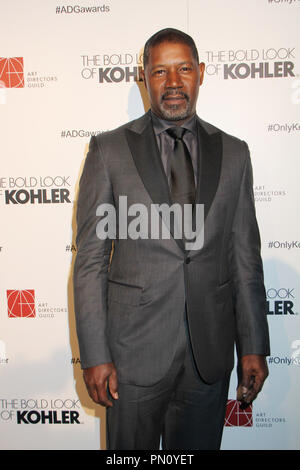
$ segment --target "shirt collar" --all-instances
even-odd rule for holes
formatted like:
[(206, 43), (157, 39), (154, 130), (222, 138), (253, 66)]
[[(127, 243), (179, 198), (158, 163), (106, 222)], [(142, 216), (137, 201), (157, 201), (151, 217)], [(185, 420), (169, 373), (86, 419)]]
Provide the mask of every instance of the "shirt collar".
[[(160, 118), (154, 113), (151, 110), (151, 115), (154, 131), (156, 135), (158, 135), (165, 131), (169, 128), (174, 126), (174, 121), (167, 121)], [(182, 127), (190, 131), (195, 135), (197, 135), (196, 126), (196, 115), (195, 113), (192, 117), (181, 126)]]

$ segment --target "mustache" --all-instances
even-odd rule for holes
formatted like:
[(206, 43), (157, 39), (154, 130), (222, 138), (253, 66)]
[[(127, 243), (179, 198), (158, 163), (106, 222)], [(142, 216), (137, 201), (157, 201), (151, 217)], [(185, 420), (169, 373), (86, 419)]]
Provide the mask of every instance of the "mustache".
[(188, 101), (189, 101), (189, 96), (185, 93), (183, 91), (174, 89), (175, 90), (168, 90), (161, 96), (161, 100), (163, 100), (169, 97), (170, 96), (180, 96), (184, 98)]

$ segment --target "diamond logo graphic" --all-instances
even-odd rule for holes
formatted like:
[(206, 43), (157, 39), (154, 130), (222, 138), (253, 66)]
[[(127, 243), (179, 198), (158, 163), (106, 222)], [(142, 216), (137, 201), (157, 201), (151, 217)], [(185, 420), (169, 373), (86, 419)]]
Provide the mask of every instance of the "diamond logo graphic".
[(252, 405), (242, 409), (238, 400), (230, 399), (227, 402), (225, 421), (225, 426), (231, 427), (235, 426), (248, 427), (254, 426), (253, 425)]
[(7, 290), (8, 318), (33, 318), (36, 316), (35, 305), (35, 294), (34, 290)]
[(3, 58), (0, 57), (0, 84), (1, 88), (24, 88), (24, 68), (23, 57)]

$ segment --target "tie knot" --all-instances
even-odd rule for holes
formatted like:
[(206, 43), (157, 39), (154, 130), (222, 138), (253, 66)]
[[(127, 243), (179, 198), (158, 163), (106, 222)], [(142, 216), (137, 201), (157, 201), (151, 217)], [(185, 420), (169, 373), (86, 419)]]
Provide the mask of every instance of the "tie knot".
[(185, 129), (181, 127), (177, 126), (175, 127), (174, 127), (167, 129), (167, 133), (174, 139), (182, 140), (184, 134), (186, 130), (187, 129)]

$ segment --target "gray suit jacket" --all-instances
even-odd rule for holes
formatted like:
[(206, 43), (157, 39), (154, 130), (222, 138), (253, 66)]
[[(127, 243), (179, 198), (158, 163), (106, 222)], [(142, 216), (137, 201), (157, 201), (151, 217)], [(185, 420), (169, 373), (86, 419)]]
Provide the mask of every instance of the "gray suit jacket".
[(199, 146), (198, 175), (196, 202), (204, 205), (205, 214), (204, 233), (204, 246), (200, 249), (186, 252), (182, 241), (171, 236), (167, 239), (116, 239), (111, 257), (112, 243), (110, 239), (100, 240), (95, 233), (99, 218), (96, 214), (99, 204), (110, 203), (119, 211), (119, 196), (127, 196), (127, 204), (143, 203), (150, 211), (151, 204), (172, 203), (166, 178), (153, 131), (150, 114), (146, 115), (115, 130), (92, 137), (80, 183), (77, 214), (77, 254), (74, 271), (74, 294), (77, 331), (83, 368), (114, 361), (120, 382), (149, 385), (160, 380), (168, 369), (174, 356), (179, 326), (186, 305), (190, 340), (197, 367), (203, 379), (209, 383), (217, 381), (232, 369), (234, 362), (234, 342), (237, 342), (239, 354), (269, 354), (269, 342), (259, 233), (255, 214), (251, 163), (246, 143), (197, 118)]

